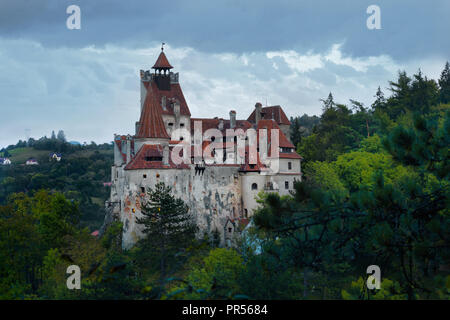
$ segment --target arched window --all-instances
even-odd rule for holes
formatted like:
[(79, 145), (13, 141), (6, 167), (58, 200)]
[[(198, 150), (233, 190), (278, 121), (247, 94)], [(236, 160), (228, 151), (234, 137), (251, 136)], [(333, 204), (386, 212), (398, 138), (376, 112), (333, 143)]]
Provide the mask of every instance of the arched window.
[(258, 187), (256, 183), (253, 183), (251, 187), (253, 191), (254, 190), (257, 190)]

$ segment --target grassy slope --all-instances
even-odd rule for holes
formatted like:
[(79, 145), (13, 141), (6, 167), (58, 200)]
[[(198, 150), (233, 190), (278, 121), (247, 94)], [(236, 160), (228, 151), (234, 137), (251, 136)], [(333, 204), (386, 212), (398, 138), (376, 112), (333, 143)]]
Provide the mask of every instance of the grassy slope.
[[(39, 161), (49, 161), (49, 155), (53, 150), (37, 150), (30, 147), (25, 147), (21, 148), (13, 149), (8, 151), (11, 155), (9, 158), (13, 165), (24, 164), (30, 158), (35, 158)], [(72, 159), (85, 157), (89, 157), (94, 154), (95, 150), (85, 150), (81, 151), (78, 151), (68, 155), (67, 156), (68, 159)], [(113, 150), (98, 150), (99, 153), (104, 154), (108, 154), (113, 156)], [(0, 152), (0, 157), (4, 155)], [(63, 157), (65, 156), (63, 153)]]
[(19, 148), (10, 150), (9, 152), (11, 155), (10, 159), (13, 165), (24, 164), (30, 158), (36, 158), (39, 162), (39, 160), (48, 159), (49, 157), (49, 153), (52, 151), (42, 150), (36, 150), (30, 147), (25, 147), (23, 148)]

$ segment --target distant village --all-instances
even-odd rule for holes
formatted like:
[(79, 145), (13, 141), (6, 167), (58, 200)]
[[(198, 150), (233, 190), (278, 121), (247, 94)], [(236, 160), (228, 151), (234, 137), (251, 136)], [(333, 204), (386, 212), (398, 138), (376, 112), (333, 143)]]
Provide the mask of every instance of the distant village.
[[(49, 161), (54, 161), (58, 162), (61, 161), (62, 158), (62, 154), (60, 153), (53, 152), (49, 154)], [(6, 158), (0, 157), (0, 165), (6, 166), (12, 164), (12, 162), (9, 158), (5, 157)], [(39, 164), (38, 160), (32, 157), (28, 159), (27, 160), (24, 164), (25, 165), (39, 165)]]

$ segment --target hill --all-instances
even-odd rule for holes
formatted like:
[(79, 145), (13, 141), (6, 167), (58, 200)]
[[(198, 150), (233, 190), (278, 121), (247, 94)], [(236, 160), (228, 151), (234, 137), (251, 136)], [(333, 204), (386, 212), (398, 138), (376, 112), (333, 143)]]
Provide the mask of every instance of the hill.
[[(20, 142), (0, 151), (0, 156), (8, 156), (13, 164), (6, 166), (0, 166), (0, 204), (4, 204), (10, 194), (20, 192), (31, 194), (40, 189), (45, 189), (62, 192), (70, 200), (78, 202), (81, 213), (81, 224), (88, 227), (92, 230), (98, 229), (102, 225), (104, 214), (104, 203), (109, 196), (109, 187), (105, 187), (102, 183), (110, 181), (110, 170), (113, 160), (113, 149), (112, 144), (97, 145), (93, 143), (85, 146), (75, 145), (59, 141), (52, 141), (52, 139), (43, 138), (38, 141)], [(63, 155), (61, 161), (51, 160), (49, 156), (51, 152), (59, 152)], [(25, 165), (26, 160), (30, 158), (38, 159), (39, 165), (29, 166)]]

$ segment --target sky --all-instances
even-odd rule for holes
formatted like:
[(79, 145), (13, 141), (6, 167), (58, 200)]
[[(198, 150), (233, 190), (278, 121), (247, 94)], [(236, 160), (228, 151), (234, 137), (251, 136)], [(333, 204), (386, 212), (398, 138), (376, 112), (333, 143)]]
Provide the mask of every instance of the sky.
[[(320, 100), (332, 93), (336, 102), (347, 104), (351, 98), (370, 106), (378, 86), (389, 96), (389, 81), (396, 79), (399, 70), (404, 70), (411, 76), (420, 69), (429, 78), (438, 79), (446, 61), (450, 59), (450, 0), (423, 1), (413, 0), (290, 0), (213, 0), (129, 1), (105, 0), (0, 0), (0, 148), (30, 137), (50, 136), (52, 131), (64, 130), (68, 140), (102, 143), (112, 141), (114, 134), (134, 134), (134, 122), (139, 119), (139, 69), (150, 70), (157, 58), (162, 42), (166, 43), (164, 50), (178, 77), (193, 117), (228, 117), (229, 110), (237, 110), (237, 119), (247, 119), (257, 101), (268, 105), (281, 105), (288, 116), (320, 115), (322, 107)], [(66, 23), (70, 15), (66, 11), (70, 5), (80, 6), (81, 29), (68, 29)], [(371, 4), (380, 7), (381, 29), (368, 29), (366, 21), (373, 14), (366, 11)]]

